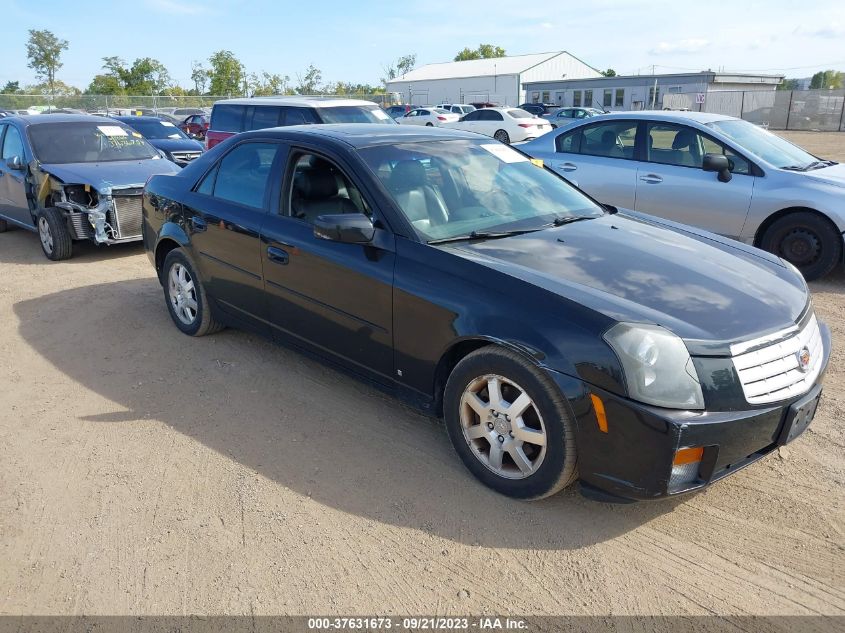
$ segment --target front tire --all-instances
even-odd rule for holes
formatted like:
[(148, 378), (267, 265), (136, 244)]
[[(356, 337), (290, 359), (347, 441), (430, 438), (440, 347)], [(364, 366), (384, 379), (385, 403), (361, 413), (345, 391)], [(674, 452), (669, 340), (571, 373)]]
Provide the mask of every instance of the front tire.
[(444, 418), (451, 443), (467, 468), (484, 484), (502, 494), (519, 499), (540, 499), (551, 495), (570, 485), (577, 477), (577, 455), (573, 421), (563, 395), (549, 377), (514, 351), (495, 346), (488, 346), (469, 354), (456, 365), (448, 380), (444, 396)]
[(219, 331), (223, 327), (214, 318), (202, 283), (192, 263), (181, 249), (176, 248), (168, 253), (164, 261), (162, 281), (165, 301), (172, 320), (178, 329), (188, 335), (198, 337)]
[(842, 237), (826, 219), (812, 212), (801, 211), (788, 214), (778, 219), (768, 228), (763, 236), (760, 244), (762, 248), (787, 260), (798, 268), (807, 281), (819, 279), (830, 273), (842, 260)]
[(53, 261), (68, 260), (72, 255), (72, 239), (63, 214), (59, 209), (51, 207), (39, 211), (37, 218), (37, 227), (42, 250), (47, 258)]
[(505, 130), (499, 130), (494, 133), (493, 138), (496, 140), (505, 144), (510, 144), (510, 138), (508, 134)]

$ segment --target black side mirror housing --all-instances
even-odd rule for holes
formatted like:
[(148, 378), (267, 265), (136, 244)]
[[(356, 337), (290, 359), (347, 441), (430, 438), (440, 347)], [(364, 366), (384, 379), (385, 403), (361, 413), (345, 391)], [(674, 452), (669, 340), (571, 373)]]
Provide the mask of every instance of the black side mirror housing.
[(316, 220), (314, 226), (314, 235), (319, 238), (339, 242), (357, 244), (368, 244), (374, 239), (375, 229), (371, 220), (368, 216), (360, 213), (347, 213), (343, 214), (320, 215)]
[(10, 157), (5, 161), (9, 169), (16, 171), (24, 171), (24, 165), (20, 157), (20, 156), (15, 155)]
[(730, 162), (727, 156), (720, 154), (715, 154), (709, 153), (704, 155), (702, 167), (704, 171), (711, 172), (717, 172), (719, 181), (724, 182), (729, 182), (732, 178), (732, 174), (730, 170)]

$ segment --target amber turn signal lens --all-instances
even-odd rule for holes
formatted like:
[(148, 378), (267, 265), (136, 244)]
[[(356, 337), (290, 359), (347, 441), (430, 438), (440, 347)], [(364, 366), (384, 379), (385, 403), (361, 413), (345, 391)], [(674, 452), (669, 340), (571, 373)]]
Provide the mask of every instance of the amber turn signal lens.
[(599, 430), (604, 433), (608, 433), (608, 425), (604, 406), (602, 401), (596, 394), (589, 394), (592, 401), (596, 415)]
[(696, 462), (700, 462), (703, 456), (703, 447), (693, 447), (689, 448), (679, 449), (676, 453), (674, 458), (673, 465), (682, 465)]

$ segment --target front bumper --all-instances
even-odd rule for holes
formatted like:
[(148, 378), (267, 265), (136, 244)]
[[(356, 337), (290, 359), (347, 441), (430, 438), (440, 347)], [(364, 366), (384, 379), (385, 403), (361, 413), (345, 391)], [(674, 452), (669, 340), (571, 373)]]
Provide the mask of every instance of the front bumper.
[[(577, 422), (578, 464), (582, 494), (603, 501), (627, 502), (672, 496), (698, 490), (751, 464), (806, 431), (822, 389), (822, 382), (830, 358), (830, 331), (820, 323), (825, 350), (822, 369), (814, 385), (807, 393), (783, 402), (736, 411), (679, 411), (645, 405), (594, 387), (572, 377), (550, 372), (568, 399)], [(673, 462), (677, 449), (703, 446), (703, 453), (695, 480), (679, 486), (671, 480)], [(607, 421), (607, 433), (600, 430), (589, 393), (599, 396), (604, 405)], [(795, 421), (798, 409), (805, 414)]]

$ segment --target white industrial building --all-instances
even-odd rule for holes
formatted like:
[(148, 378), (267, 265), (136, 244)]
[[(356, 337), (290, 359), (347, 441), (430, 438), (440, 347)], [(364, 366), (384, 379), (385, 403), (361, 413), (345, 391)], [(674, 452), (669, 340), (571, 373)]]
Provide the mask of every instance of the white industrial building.
[(414, 105), (434, 105), (438, 103), (462, 103), (487, 102), (503, 105), (516, 106), (526, 101), (525, 83), (548, 82), (565, 79), (583, 79), (601, 77), (600, 72), (565, 51), (464, 61), (429, 64), (413, 70), (387, 83), (387, 92), (398, 93), (401, 100)]

